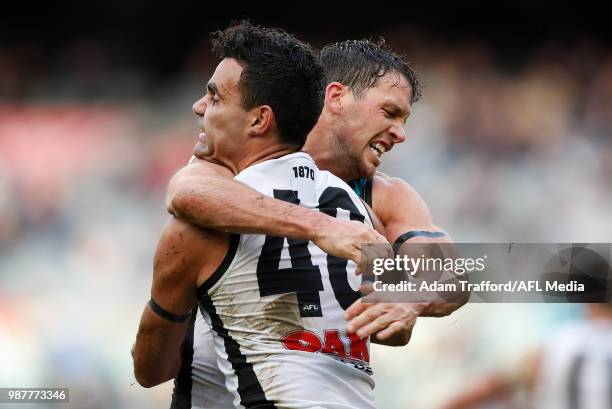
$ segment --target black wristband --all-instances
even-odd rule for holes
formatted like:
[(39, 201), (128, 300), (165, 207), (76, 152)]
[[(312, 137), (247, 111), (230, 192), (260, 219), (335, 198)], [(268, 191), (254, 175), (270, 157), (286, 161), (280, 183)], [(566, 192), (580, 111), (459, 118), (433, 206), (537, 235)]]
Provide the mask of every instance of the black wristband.
[(186, 321), (193, 314), (189, 313), (184, 315), (177, 315), (169, 312), (164, 309), (160, 306), (152, 299), (148, 300), (148, 305), (152, 311), (162, 318), (168, 321), (175, 323), (181, 323)]
[(398, 237), (394, 244), (397, 245), (401, 245), (406, 241), (414, 237), (425, 237), (432, 238), (445, 237), (446, 233), (442, 232), (424, 231), (410, 231), (405, 233)]

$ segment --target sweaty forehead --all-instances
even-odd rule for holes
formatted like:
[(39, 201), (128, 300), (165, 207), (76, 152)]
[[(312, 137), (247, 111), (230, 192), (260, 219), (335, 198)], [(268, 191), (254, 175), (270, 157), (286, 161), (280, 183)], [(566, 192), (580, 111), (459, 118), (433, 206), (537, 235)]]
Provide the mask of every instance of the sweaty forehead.
[(233, 93), (238, 93), (238, 87), (243, 68), (235, 59), (227, 58), (221, 61), (216, 68), (209, 82), (216, 84), (215, 85), (222, 97)]
[(383, 98), (384, 100), (388, 100), (400, 106), (403, 110), (410, 111), (411, 105), (412, 89), (409, 83), (405, 77), (396, 71), (389, 72), (379, 79), (374, 87)]
[(396, 71), (392, 71), (387, 73), (383, 76), (377, 81), (376, 86), (386, 90), (396, 90), (400, 93), (405, 93), (410, 100), (411, 91), (411, 87), (409, 83), (405, 77)]

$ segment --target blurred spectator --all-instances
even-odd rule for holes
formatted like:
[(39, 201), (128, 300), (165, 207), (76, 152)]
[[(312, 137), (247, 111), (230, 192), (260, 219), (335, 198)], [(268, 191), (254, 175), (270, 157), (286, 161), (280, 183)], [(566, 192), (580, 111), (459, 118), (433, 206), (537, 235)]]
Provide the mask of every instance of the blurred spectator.
[[(143, 393), (133, 386), (129, 350), (146, 294), (154, 243), (166, 216), (163, 199), (166, 183), (173, 172), (188, 161), (198, 128), (191, 114), (191, 103), (201, 94), (213, 66), (200, 42), (186, 60), (184, 70), (159, 81), (149, 72), (136, 70), (129, 60), (120, 61), (93, 36), (67, 43), (58, 56), (50, 56), (41, 46), (25, 43), (0, 49), (0, 329), (1, 385), (43, 386), (44, 382), (74, 384), (77, 407), (106, 408), (167, 407), (169, 394), (161, 390)], [(512, 241), (573, 242), (610, 241), (612, 215), (612, 51), (587, 38), (562, 44), (552, 41), (538, 45), (520, 60), (503, 59), (483, 41), (453, 42), (398, 27), (386, 34), (394, 48), (405, 50), (425, 78), (424, 99), (415, 105), (407, 126), (408, 141), (384, 155), (382, 170), (411, 182), (429, 204), (435, 220), (459, 242)], [(496, 319), (482, 321), (479, 307), (472, 306), (434, 324), (419, 323), (407, 352), (373, 350), (379, 402), (398, 408), (407, 387), (412, 399), (402, 407), (431, 409), (446, 396), (438, 388), (475, 370), (469, 362), (500, 359), (490, 345), (515, 336), (499, 330)], [(544, 314), (530, 323), (514, 321), (516, 331), (524, 334), (555, 319)], [(431, 369), (423, 356), (430, 355), (445, 370), (442, 374)], [(509, 360), (528, 347), (509, 349)], [(398, 353), (412, 360), (400, 368)], [(428, 384), (430, 377), (439, 378), (440, 383)], [(517, 317), (507, 312), (508, 321)]]
[[(537, 351), (517, 363), (509, 370), (496, 372), (480, 379), (466, 379), (463, 390), (441, 408), (445, 409), (511, 408), (523, 407), (519, 402), (527, 402), (524, 407), (539, 409), (607, 409), (612, 407), (612, 396), (609, 389), (612, 384), (612, 307), (608, 304), (587, 304), (585, 321), (574, 323), (552, 333), (548, 342)], [(530, 395), (523, 399), (518, 399), (517, 395), (522, 389), (528, 391)]]

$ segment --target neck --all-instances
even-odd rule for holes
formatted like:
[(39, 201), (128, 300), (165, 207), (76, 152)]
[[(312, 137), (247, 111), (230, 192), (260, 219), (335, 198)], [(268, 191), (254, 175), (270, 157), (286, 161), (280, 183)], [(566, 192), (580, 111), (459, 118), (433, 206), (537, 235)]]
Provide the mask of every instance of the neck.
[(351, 181), (351, 175), (346, 173), (346, 167), (343, 162), (338, 160), (338, 156), (336, 150), (332, 145), (332, 141), (335, 137), (325, 118), (321, 117), (313, 129), (309, 134), (302, 150), (313, 158), (319, 169), (328, 171), (340, 178), (346, 181)]
[(283, 144), (279, 144), (260, 149), (253, 150), (253, 153), (244, 155), (237, 163), (235, 167), (230, 167), (236, 175), (243, 170), (258, 163), (277, 158), (296, 152), (300, 149), (295, 146)]

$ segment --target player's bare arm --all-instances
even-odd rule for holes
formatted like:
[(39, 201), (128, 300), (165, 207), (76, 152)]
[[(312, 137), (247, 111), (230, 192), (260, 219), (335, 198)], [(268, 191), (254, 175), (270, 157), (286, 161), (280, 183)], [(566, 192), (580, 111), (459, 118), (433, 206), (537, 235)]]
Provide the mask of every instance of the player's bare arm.
[[(174, 378), (180, 368), (180, 351), (192, 312), (197, 303), (197, 285), (211, 275), (214, 269), (210, 267), (221, 263), (227, 249), (227, 235), (217, 231), (206, 231), (172, 217), (164, 227), (155, 253), (151, 299), (143, 311), (133, 351), (134, 372), (137, 380), (143, 387), (152, 387)], [(207, 253), (206, 259), (200, 256)]]
[(488, 404), (493, 404), (511, 396), (521, 389), (525, 389), (533, 393), (541, 368), (543, 356), (543, 350), (537, 350), (526, 355), (512, 367), (505, 370), (498, 370), (483, 377), (472, 381), (470, 386), (467, 387), (439, 408), (440, 409), (475, 409), (483, 407)]
[(240, 182), (233, 180), (233, 173), (223, 166), (204, 160), (195, 160), (191, 164), (179, 171), (170, 182), (167, 195), (167, 207), (170, 213), (181, 219), (200, 226), (226, 232), (262, 234), (308, 240), (312, 241), (326, 253), (342, 258), (360, 262), (362, 243), (383, 243), (387, 240), (381, 235), (364, 224), (352, 221), (342, 221), (321, 213), (266, 196)]
[[(408, 251), (409, 246), (404, 243), (453, 243), (447, 234), (433, 223), (429, 210), (425, 202), (415, 190), (403, 180), (377, 172), (373, 182), (373, 205), (374, 211), (384, 227), (387, 239), (392, 243), (403, 243), (398, 252), (402, 254)], [(350, 320), (349, 330), (360, 336), (375, 334), (374, 340), (383, 342), (399, 333), (403, 333), (405, 338), (409, 338), (408, 331), (411, 330), (419, 316), (445, 316), (451, 313), (467, 302), (468, 294), (457, 294), (456, 302), (449, 303), (443, 302), (436, 302), (416, 304), (400, 304), (382, 303), (370, 304), (357, 301), (346, 311), (346, 317)]]
[[(381, 172), (377, 172), (373, 186), (373, 206), (387, 233), (387, 237), (391, 243), (402, 244), (398, 250), (398, 254), (408, 254), (410, 246), (404, 243), (429, 243), (452, 244), (452, 240), (444, 230), (434, 224), (429, 210), (425, 202), (414, 188), (400, 178), (391, 177)], [(430, 303), (416, 305), (420, 316), (433, 316), (440, 317), (449, 315), (467, 302), (470, 295), (466, 292), (458, 292), (451, 302), (441, 302), (435, 300)], [(444, 246), (445, 251), (451, 250), (450, 246)]]

